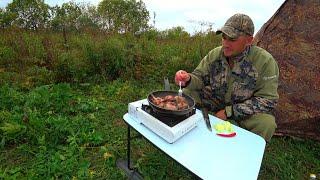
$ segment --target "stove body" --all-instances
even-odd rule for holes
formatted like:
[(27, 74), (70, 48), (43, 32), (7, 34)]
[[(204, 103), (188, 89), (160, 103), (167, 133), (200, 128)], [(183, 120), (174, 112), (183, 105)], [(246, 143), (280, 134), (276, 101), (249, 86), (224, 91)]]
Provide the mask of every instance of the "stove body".
[(155, 114), (152, 109), (149, 105), (147, 99), (144, 99), (130, 103), (129, 102), (128, 109), (129, 115), (137, 122), (142, 124), (161, 137), (165, 140), (170, 143), (174, 142), (184, 135), (197, 126), (200, 119), (202, 118), (201, 113), (196, 113), (196, 108), (190, 114), (183, 116), (171, 116), (159, 114)]

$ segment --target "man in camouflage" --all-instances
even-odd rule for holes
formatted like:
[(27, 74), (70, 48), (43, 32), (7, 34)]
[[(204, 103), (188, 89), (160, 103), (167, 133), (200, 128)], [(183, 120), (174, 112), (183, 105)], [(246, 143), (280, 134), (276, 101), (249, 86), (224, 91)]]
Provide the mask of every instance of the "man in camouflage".
[(195, 70), (191, 74), (181, 69), (176, 73), (175, 78), (176, 85), (180, 83), (185, 87), (184, 93), (188, 94), (194, 98), (197, 104), (205, 105), (210, 111), (214, 112), (217, 117), (224, 120), (231, 120), (240, 126), (261, 136), (268, 142), (274, 133), (276, 126), (275, 118), (272, 114), (272, 110), (275, 108), (279, 96), (277, 92), (278, 84), (279, 71), (277, 63), (270, 53), (259, 47), (252, 45), (254, 30), (254, 25), (250, 17), (244, 14), (235, 14), (227, 20), (223, 27), (215, 33), (222, 34), (222, 46), (216, 48), (210, 51), (202, 60)]

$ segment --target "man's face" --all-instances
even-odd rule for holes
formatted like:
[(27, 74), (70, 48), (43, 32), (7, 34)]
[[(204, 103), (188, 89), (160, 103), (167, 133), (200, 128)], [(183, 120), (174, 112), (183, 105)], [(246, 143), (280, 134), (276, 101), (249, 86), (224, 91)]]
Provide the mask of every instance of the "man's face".
[(251, 45), (253, 38), (252, 36), (242, 35), (235, 39), (233, 39), (229, 37), (223, 33), (222, 36), (222, 43), (224, 55), (227, 57), (231, 57), (235, 56), (239, 54), (245, 50), (246, 46)]

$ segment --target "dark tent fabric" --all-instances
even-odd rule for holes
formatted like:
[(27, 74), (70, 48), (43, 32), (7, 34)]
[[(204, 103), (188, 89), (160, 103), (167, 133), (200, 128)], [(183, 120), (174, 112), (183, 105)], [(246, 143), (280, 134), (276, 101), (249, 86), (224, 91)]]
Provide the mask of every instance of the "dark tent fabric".
[(278, 91), (280, 95), (279, 103), (275, 112), (278, 126), (276, 133), (278, 135), (283, 135), (307, 138), (320, 140), (320, 0), (286, 0), (273, 16), (266, 22), (255, 36), (255, 44), (269, 51), (274, 56), (278, 63), (280, 70), (280, 79)]

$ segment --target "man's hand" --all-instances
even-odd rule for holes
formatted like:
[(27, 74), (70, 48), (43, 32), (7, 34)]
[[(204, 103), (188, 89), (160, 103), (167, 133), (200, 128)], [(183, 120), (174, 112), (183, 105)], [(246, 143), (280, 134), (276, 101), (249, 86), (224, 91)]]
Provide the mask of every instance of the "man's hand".
[(227, 116), (225, 110), (223, 109), (219, 111), (214, 115), (217, 117), (223, 120), (227, 120)]
[(183, 70), (180, 70), (176, 72), (175, 77), (175, 81), (176, 85), (179, 85), (179, 82), (181, 82), (181, 85), (184, 86), (185, 86), (188, 81), (190, 80), (190, 76), (187, 72)]

